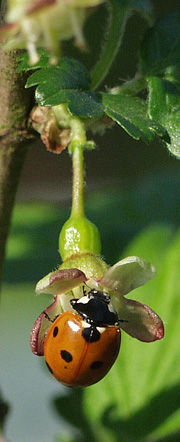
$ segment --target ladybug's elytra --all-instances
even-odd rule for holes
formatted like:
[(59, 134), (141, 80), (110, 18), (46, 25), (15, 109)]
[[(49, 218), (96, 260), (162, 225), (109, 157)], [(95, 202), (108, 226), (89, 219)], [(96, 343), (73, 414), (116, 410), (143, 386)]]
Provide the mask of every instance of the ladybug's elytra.
[(92, 385), (102, 379), (108, 372), (115, 361), (119, 353), (121, 338), (121, 333), (118, 324), (118, 318), (116, 313), (110, 305), (110, 298), (102, 292), (92, 289), (88, 294), (79, 299), (74, 299), (70, 301), (76, 313), (69, 311), (63, 313), (55, 319), (46, 336), (44, 347), (44, 354), (46, 363), (52, 375), (60, 382), (68, 386), (75, 387), (83, 387)]

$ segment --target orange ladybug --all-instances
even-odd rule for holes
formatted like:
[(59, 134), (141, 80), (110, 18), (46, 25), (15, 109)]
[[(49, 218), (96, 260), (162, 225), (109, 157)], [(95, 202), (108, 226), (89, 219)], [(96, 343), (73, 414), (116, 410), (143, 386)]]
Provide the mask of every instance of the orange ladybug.
[(71, 299), (70, 304), (77, 313), (69, 311), (63, 313), (54, 320), (47, 334), (44, 345), (44, 354), (46, 363), (51, 374), (60, 382), (71, 387), (82, 387), (89, 386), (101, 380), (107, 374), (117, 357), (120, 349), (121, 335), (118, 318), (116, 313), (110, 305), (110, 297), (102, 292), (92, 289), (80, 299)]

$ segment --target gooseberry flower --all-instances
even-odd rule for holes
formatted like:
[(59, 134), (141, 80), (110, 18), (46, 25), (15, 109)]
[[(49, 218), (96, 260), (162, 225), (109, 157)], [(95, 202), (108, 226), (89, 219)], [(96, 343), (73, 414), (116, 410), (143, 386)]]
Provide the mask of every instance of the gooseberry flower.
[(6, 24), (0, 28), (0, 38), (5, 41), (3, 46), (5, 50), (20, 49), (25, 48), (28, 50), (30, 63), (32, 65), (37, 63), (39, 59), (37, 48), (39, 47), (47, 49), (51, 54), (51, 63), (56, 62), (59, 51), (59, 42), (66, 39), (75, 38), (75, 43), (82, 48), (86, 46), (82, 30), (86, 18), (90, 8), (102, 3), (102, 0), (21, 0), (9, 0), (7, 13), (5, 18)]
[(81, 298), (84, 294), (83, 286), (85, 286), (87, 291), (93, 289), (103, 292), (110, 295), (112, 304), (117, 314), (120, 321), (120, 328), (133, 337), (145, 342), (151, 342), (157, 340), (162, 339), (164, 335), (164, 330), (163, 323), (159, 316), (148, 306), (137, 301), (124, 298), (128, 293), (138, 287), (143, 285), (155, 276), (156, 271), (153, 265), (141, 258), (135, 256), (131, 256), (121, 260), (111, 267), (108, 267), (106, 263), (98, 257), (89, 254), (71, 259), (63, 263), (60, 269), (50, 273), (38, 282), (36, 289), (37, 294), (44, 293), (52, 294), (54, 297), (54, 302), (42, 312), (35, 322), (31, 333), (30, 342), (33, 353), (40, 356), (44, 355), (44, 344), (47, 333), (52, 324), (53, 320), (62, 313), (66, 311), (74, 311), (69, 301), (74, 298)]
[[(72, 132), (72, 138), (69, 149), (72, 156), (73, 170), (73, 180), (72, 207), (70, 216), (63, 226), (59, 236), (59, 250), (63, 262), (58, 270), (50, 273), (38, 282), (36, 289), (37, 294), (45, 293), (54, 295), (54, 302), (42, 312), (37, 319), (31, 332), (30, 341), (31, 348), (33, 353), (40, 356), (44, 355), (49, 371), (59, 381), (69, 386), (89, 386), (103, 378), (114, 363), (119, 351), (121, 339), (120, 328), (133, 337), (145, 342), (151, 342), (163, 338), (164, 334), (163, 324), (159, 316), (147, 306), (139, 302), (124, 298), (130, 291), (144, 284), (155, 276), (156, 271), (153, 265), (141, 258), (135, 256), (131, 256), (122, 260), (110, 267), (100, 258), (101, 248), (101, 242), (98, 229), (91, 221), (86, 218), (84, 207), (84, 175), (83, 152), (86, 141), (85, 131), (81, 121), (76, 118), (70, 118), (70, 125)], [(58, 342), (64, 346), (59, 348)], [(89, 369), (91, 376), (89, 380)]]

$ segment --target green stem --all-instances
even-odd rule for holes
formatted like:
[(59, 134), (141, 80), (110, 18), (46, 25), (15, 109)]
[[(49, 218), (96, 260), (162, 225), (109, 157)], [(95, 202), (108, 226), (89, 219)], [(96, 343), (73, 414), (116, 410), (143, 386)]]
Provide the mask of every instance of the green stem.
[(71, 216), (82, 217), (85, 215), (84, 208), (84, 171), (83, 152), (83, 148), (81, 147), (76, 146), (74, 149), (73, 154), (73, 179), (72, 200), (72, 205)]
[(137, 74), (134, 78), (130, 80), (123, 83), (122, 85), (118, 86), (115, 87), (111, 89), (111, 93), (116, 95), (117, 94), (122, 94), (131, 95), (136, 94), (144, 89), (148, 88), (147, 87), (147, 80), (143, 77), (140, 76), (140, 74)]
[(72, 199), (72, 204), (71, 217), (85, 217), (84, 206), (84, 149), (87, 144), (86, 134), (83, 122), (79, 118), (72, 116), (68, 110), (66, 105), (62, 105), (54, 106), (53, 108), (57, 121), (60, 127), (69, 128), (71, 129), (71, 142), (68, 148), (69, 152), (72, 156), (73, 176)]
[(70, 122), (71, 127), (73, 131), (73, 136), (72, 141), (70, 146), (70, 150), (72, 153), (73, 177), (72, 200), (72, 205), (71, 216), (80, 217), (85, 216), (84, 205), (84, 146), (86, 139), (85, 133), (83, 125), (80, 120), (76, 118), (72, 118)]
[(129, 11), (129, 7), (125, 6), (118, 0), (109, 0), (110, 8), (110, 19), (109, 30), (108, 35), (99, 60), (96, 65), (92, 73), (92, 89), (96, 89), (103, 80), (109, 71), (111, 65), (114, 60), (120, 45), (125, 27)]

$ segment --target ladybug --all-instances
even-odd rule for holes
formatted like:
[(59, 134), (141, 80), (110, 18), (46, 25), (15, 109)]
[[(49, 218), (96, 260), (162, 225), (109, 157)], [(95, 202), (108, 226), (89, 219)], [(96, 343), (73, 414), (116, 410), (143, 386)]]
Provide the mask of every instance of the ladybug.
[(107, 374), (117, 357), (120, 349), (121, 335), (118, 318), (116, 313), (110, 304), (110, 297), (102, 292), (92, 289), (86, 294), (83, 287), (84, 296), (79, 299), (72, 299), (70, 303), (75, 312), (69, 311), (63, 313), (55, 319), (47, 334), (44, 345), (44, 355), (47, 366), (52, 375), (60, 382), (69, 387), (82, 387), (89, 386), (101, 380)]

